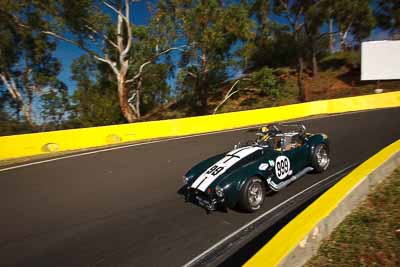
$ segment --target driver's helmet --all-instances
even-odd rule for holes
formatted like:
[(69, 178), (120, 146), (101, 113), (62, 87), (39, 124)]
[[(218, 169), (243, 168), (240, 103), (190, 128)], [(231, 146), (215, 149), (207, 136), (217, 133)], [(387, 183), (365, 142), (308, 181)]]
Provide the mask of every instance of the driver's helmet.
[(261, 127), (258, 135), (260, 136), (259, 139), (259, 141), (266, 141), (269, 137), (269, 131), (268, 127), (264, 126), (262, 127)]

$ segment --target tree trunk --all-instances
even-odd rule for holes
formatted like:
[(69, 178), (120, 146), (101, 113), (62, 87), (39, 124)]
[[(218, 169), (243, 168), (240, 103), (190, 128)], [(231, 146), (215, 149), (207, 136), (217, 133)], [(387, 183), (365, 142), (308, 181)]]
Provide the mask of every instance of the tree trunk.
[(128, 122), (133, 122), (137, 119), (135, 115), (129, 105), (128, 101), (129, 97), (128, 94), (128, 90), (126, 86), (125, 81), (124, 79), (119, 79), (118, 82), (118, 89), (119, 103), (121, 108), (121, 112)]
[(313, 48), (312, 55), (312, 71), (314, 78), (318, 73), (318, 65), (317, 56), (315, 51)]
[(0, 73), (0, 77), (3, 83), (9, 92), (12, 98), (15, 102), (17, 105), (17, 120), (20, 120), (19, 116), (19, 112), (22, 110), (23, 113), (26, 120), (30, 127), (34, 128), (34, 125), (32, 117), (32, 92), (28, 92), (28, 103), (24, 103), (24, 100), (22, 95), (16, 85), (16, 84), (11, 76), (5, 73)]
[(34, 125), (31, 114), (29, 111), (29, 107), (24, 106), (22, 110), (23, 110), (24, 116), (27, 122), (32, 129), (34, 126)]
[(302, 102), (307, 101), (307, 96), (306, 91), (303, 80), (304, 62), (304, 61), (302, 56), (298, 56), (298, 75), (297, 80), (299, 91), (299, 102), (300, 100)]
[(208, 104), (207, 99), (208, 101), (208, 88), (206, 86), (202, 86), (202, 91), (201, 102), (202, 112), (203, 114), (207, 114)]
[(202, 54), (201, 59), (202, 65), (200, 78), (199, 82), (200, 86), (200, 90), (201, 94), (200, 93), (201, 109), (201, 113), (203, 114), (207, 114), (208, 102), (207, 104), (208, 95), (207, 80), (208, 69), (207, 64), (208, 66), (208, 60), (206, 54)]
[(350, 30), (352, 23), (350, 23), (347, 28), (343, 31), (341, 31), (339, 32), (340, 40), (340, 46), (343, 52), (344, 50), (345, 52), (347, 45), (346, 47), (346, 42), (347, 36)]
[(340, 47), (342, 51), (345, 51), (346, 47), (345, 37), (345, 33), (341, 32), (339, 33), (340, 39)]
[(332, 32), (333, 34), (333, 20), (331, 17), (329, 20), (329, 47), (330, 53), (334, 53), (334, 41), (333, 37), (334, 39)]
[(23, 107), (23, 110), (25, 118), (31, 128), (35, 127), (34, 126), (33, 120), (32, 117), (32, 104), (33, 98), (32, 91), (30, 91), (28, 90), (27, 94), (28, 94), (26, 103), (22, 103)]
[(142, 76), (140, 77), (139, 77), (136, 89), (136, 115), (138, 120), (142, 119), (141, 118), (140, 105), (140, 95), (142, 84), (142, 78), (143, 80)]

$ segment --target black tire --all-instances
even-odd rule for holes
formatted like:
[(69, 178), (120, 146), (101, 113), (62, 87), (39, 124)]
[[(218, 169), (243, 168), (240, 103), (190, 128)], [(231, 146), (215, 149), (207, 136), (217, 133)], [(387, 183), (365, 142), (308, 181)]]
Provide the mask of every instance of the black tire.
[(328, 167), (330, 163), (330, 158), (328, 145), (321, 143), (316, 146), (313, 152), (312, 156), (312, 160), (311, 164), (314, 169), (314, 172), (319, 173), (324, 172)]
[[(247, 180), (243, 186), (240, 193), (240, 198), (238, 204), (240, 209), (247, 212), (252, 212), (256, 211), (261, 208), (262, 205), (265, 199), (266, 192), (264, 183), (263, 182), (259, 177), (252, 177), (248, 179)], [(258, 194), (256, 195), (251, 195), (251, 189), (254, 194)], [(254, 202), (251, 200), (253, 198)]]

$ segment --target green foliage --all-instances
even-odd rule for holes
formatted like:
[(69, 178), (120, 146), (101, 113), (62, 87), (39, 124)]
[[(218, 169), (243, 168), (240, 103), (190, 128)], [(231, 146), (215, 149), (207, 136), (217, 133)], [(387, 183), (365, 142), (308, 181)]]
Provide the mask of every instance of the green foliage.
[[(31, 126), (33, 131), (35, 122), (32, 117), (32, 106), (39, 92), (43, 91), (44, 88), (60, 83), (57, 77), (61, 69), (61, 63), (52, 55), (56, 47), (56, 43), (38, 29), (46, 23), (41, 16), (42, 10), (34, 7), (35, 4), (29, 1), (22, 1), (18, 2), (10, 1), (0, 1), (0, 32), (2, 37), (0, 43), (0, 91), (9, 98), (9, 101), (16, 110), (18, 120), (20, 117), (19, 113), (23, 114), (24, 118)], [(20, 16), (24, 18), (26, 24), (25, 27), (21, 27), (13, 20), (14, 16)]]
[(336, 53), (330, 54), (325, 57), (321, 59), (320, 63), (322, 68), (326, 70), (327, 69), (336, 69), (340, 68), (344, 66), (353, 67), (359, 67), (361, 63), (361, 56), (360, 51), (341, 51)]
[(242, 86), (249, 88), (255, 88), (260, 91), (260, 97), (267, 96), (273, 99), (279, 99), (286, 95), (285, 88), (285, 84), (284, 80), (280, 79), (277, 75), (276, 71), (267, 67), (264, 67), (257, 71), (254, 71), (249, 77), (249, 81), (245, 81)]
[(190, 96), (190, 106), (194, 107), (196, 113), (207, 113), (207, 103), (209, 96), (213, 94), (220, 88), (220, 84), (228, 78), (227, 68), (237, 63), (238, 58), (234, 47), (239, 40), (244, 41), (250, 40), (254, 35), (253, 29), (254, 25), (250, 18), (248, 9), (245, 4), (232, 2), (224, 3), (216, 0), (208, 1), (175, 0), (173, 1), (161, 1), (163, 8), (170, 12), (162, 12), (163, 16), (174, 22), (180, 40), (185, 40), (188, 47), (181, 55), (181, 59), (179, 63), (180, 70), (178, 76), (177, 86), (179, 91)]
[(169, 70), (169, 66), (166, 64), (152, 64), (147, 70), (144, 74), (143, 79), (143, 94), (141, 100), (142, 111), (144, 115), (148, 114), (150, 112), (154, 109), (167, 102), (170, 92), (170, 88), (166, 82), (167, 74)]
[(0, 91), (0, 136), (11, 135), (19, 133), (27, 133), (32, 131), (33, 130), (29, 125), (29, 124), (24, 121), (20, 120), (11, 114), (5, 107), (8, 105), (12, 105), (13, 103), (14, 102), (8, 103), (11, 100), (9, 99), (8, 94), (4, 94), (4, 93)]
[(270, 96), (274, 98), (278, 98), (282, 95), (284, 86), (284, 82), (277, 77), (274, 72), (274, 70), (267, 67), (265, 67), (261, 69), (260, 70), (253, 73), (251, 78), (253, 83), (255, 87), (260, 89), (262, 93), (262, 94)]
[(77, 87), (72, 97), (72, 102), (70, 123), (76, 127), (89, 127), (124, 123), (124, 119), (121, 113), (119, 106), (118, 95), (114, 88), (116, 86), (109, 69), (105, 64), (99, 63), (90, 57), (91, 56), (84, 55), (74, 61), (71, 67), (72, 73), (72, 77), (77, 83)]
[(255, 44), (252, 48), (249, 58), (250, 66), (253, 68), (257, 68), (261, 67), (266, 66), (273, 68), (281, 67), (286, 66), (294, 66), (297, 64), (296, 57), (296, 45), (294, 42), (292, 34), (289, 32), (289, 28), (284, 25), (280, 25), (276, 23), (271, 23), (269, 26), (270, 33), (266, 35), (259, 35), (254, 42)]
[(376, 3), (377, 8), (375, 9), (374, 14), (376, 16), (378, 25), (379, 26), (384, 29), (390, 30), (393, 33), (400, 33), (400, 1), (396, 0), (377, 0)]
[(355, 39), (361, 40), (369, 36), (371, 31), (375, 25), (375, 20), (369, 1), (365, 0), (355, 0), (351, 1), (343, 0), (332, 1), (331, 7), (333, 11), (333, 16), (336, 20), (339, 31), (343, 33), (347, 31), (351, 32)]
[(55, 129), (60, 129), (63, 123), (67, 118), (67, 116), (71, 109), (70, 105), (70, 101), (67, 88), (64, 83), (58, 83), (55, 87), (51, 88), (45, 93), (41, 95), (42, 112), (41, 113), (44, 123), (48, 123), (50, 121), (53, 125)]
[(124, 123), (125, 121), (121, 113), (118, 102), (118, 97), (114, 89), (108, 87), (104, 88), (94, 86), (90, 88), (78, 88), (73, 95), (73, 109), (71, 117), (71, 123), (80, 127), (89, 127)]

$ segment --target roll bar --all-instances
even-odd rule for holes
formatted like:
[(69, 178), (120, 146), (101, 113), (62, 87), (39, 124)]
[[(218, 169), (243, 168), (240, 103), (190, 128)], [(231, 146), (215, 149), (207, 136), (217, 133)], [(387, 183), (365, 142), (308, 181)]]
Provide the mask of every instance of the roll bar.
[(273, 135), (291, 132), (296, 132), (302, 135), (303, 134), (305, 133), (306, 129), (305, 125), (301, 124), (271, 124), (266, 126), (268, 129), (268, 133), (269, 135)]

